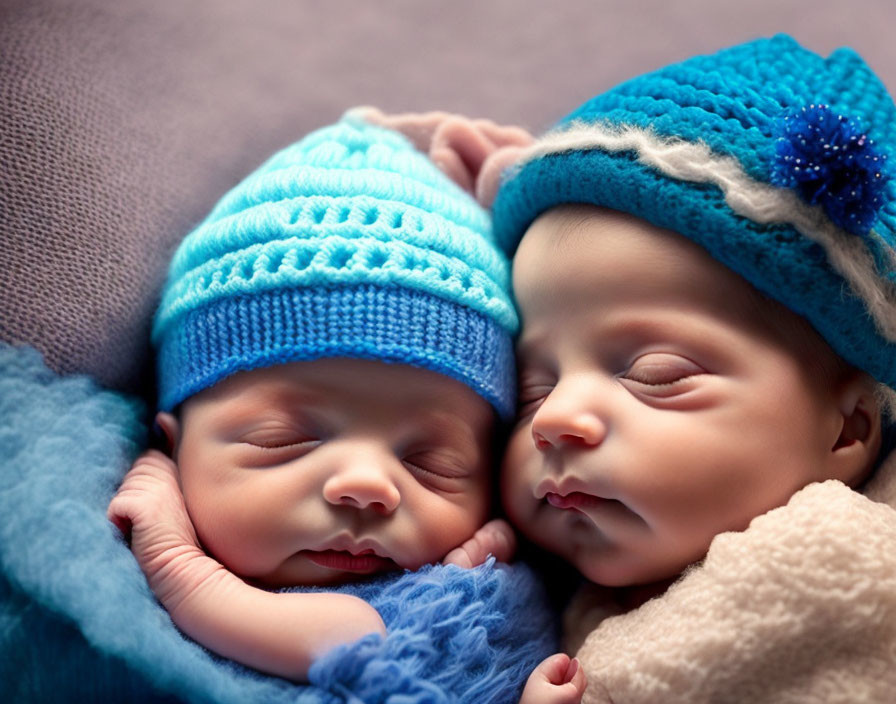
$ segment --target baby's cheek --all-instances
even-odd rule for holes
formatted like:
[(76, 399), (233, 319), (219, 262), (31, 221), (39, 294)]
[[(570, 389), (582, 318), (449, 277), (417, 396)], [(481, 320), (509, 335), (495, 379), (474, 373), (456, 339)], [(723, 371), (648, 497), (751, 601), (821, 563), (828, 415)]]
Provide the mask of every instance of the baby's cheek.
[(188, 508), (198, 536), (205, 551), (234, 573), (243, 576), (252, 576), (268, 566), (264, 547), (270, 543), (270, 537), (253, 514), (258, 513), (249, 509), (247, 502), (232, 501), (215, 491), (207, 491), (188, 503)]
[(403, 541), (408, 551), (416, 555), (417, 568), (421, 565), (440, 561), (451, 550), (458, 547), (471, 537), (487, 520), (488, 503), (484, 496), (472, 493), (450, 497), (431, 495), (424, 500), (418, 501), (414, 510), (407, 512), (405, 516), (413, 516), (413, 521), (404, 524), (403, 533)]
[(446, 517), (446, 524), (441, 532), (443, 536), (442, 543), (450, 549), (458, 546), (474, 535), (476, 531), (488, 521), (488, 504), (482, 501), (482, 497), (470, 497), (470, 504), (453, 508)]
[(510, 464), (505, 464), (501, 479), (501, 499), (503, 508), (514, 525), (528, 535), (535, 527), (536, 510), (539, 502), (534, 498), (534, 480), (519, 468), (511, 468)]
[(225, 519), (215, 508), (207, 505), (195, 509), (192, 514), (196, 531), (204, 549), (213, 557), (232, 570), (236, 570), (242, 567), (245, 559), (241, 547), (241, 541), (234, 542), (233, 527), (235, 522), (232, 515)]

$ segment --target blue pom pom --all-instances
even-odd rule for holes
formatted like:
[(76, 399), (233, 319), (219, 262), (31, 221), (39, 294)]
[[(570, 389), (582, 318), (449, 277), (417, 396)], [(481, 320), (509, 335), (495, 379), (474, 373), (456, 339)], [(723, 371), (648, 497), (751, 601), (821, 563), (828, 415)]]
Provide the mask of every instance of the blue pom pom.
[(866, 234), (874, 224), (883, 201), (884, 190), (892, 177), (885, 153), (877, 149), (857, 120), (834, 113), (829, 106), (812, 104), (782, 118), (778, 123), (779, 132), (771, 177), (775, 185), (796, 189), (804, 201), (822, 206), (830, 219), (839, 226), (856, 234)]

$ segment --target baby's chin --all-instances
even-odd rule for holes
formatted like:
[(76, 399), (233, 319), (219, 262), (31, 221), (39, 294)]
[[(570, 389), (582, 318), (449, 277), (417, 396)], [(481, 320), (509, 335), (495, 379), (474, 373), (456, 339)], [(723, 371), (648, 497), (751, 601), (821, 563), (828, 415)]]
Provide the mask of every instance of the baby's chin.
[(675, 565), (660, 563), (641, 562), (623, 557), (593, 558), (589, 559), (580, 555), (567, 556), (567, 560), (589, 581), (607, 587), (636, 587), (662, 583), (666, 584), (675, 579), (687, 568), (689, 564)]
[(518, 528), (527, 538), (547, 552), (557, 556), (574, 568), (588, 581), (605, 587), (626, 587), (651, 584), (675, 579), (692, 563), (705, 554), (705, 550), (692, 561), (682, 554), (672, 552), (672, 548), (665, 544), (649, 545), (639, 544), (634, 548), (630, 543), (607, 540), (591, 521), (571, 513), (564, 517), (563, 532), (558, 532), (555, 525), (532, 523)]

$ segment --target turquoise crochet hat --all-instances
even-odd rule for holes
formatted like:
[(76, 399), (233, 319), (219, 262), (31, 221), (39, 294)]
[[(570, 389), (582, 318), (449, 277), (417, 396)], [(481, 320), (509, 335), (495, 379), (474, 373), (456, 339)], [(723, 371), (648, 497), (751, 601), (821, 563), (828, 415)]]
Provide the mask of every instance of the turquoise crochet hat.
[(466, 384), (491, 403), (503, 418), (512, 415), (515, 399), (512, 339), (519, 325), (509, 294), (509, 262), (494, 241), (489, 215), (398, 132), (368, 124), (351, 110), (337, 123), (313, 133), (275, 155), (221, 199), (204, 222), (185, 238), (174, 256), (151, 335), (158, 354), (159, 407), (164, 411), (237, 371), (321, 357), (352, 357), (404, 363), (440, 372)]
[(690, 238), (761, 291), (808, 319), (839, 355), (892, 389), (896, 386), (896, 185), (887, 152), (896, 145), (896, 107), (881, 82), (855, 51), (841, 48), (826, 59), (804, 48), (787, 35), (743, 44), (708, 56), (698, 56), (622, 84), (584, 103), (528, 149), (517, 166), (505, 174), (493, 208), (496, 236), (507, 252), (512, 253), (529, 224), (541, 213), (560, 203), (588, 203), (625, 211)]

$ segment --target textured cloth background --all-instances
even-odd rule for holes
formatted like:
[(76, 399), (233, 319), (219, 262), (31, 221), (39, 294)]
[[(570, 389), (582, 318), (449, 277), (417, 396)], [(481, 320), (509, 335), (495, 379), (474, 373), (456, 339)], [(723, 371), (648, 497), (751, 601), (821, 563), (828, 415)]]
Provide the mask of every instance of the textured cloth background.
[(587, 98), (627, 78), (694, 54), (784, 30), (821, 54), (845, 44), (857, 49), (893, 91), (896, 86), (896, 54), (891, 45), (896, 8), (889, 0), (794, 2), (759, 0), (748, 3), (684, 0), (675, 3), (579, 0), (556, 3), (462, 0), (446, 3), (389, 0), (382, 2), (271, 0), (79, 0), (0, 0), (0, 307), (0, 340), (32, 343), (58, 372), (86, 371), (108, 386), (132, 392), (147, 388), (149, 322), (169, 257), (178, 240), (192, 228), (223, 192), (275, 150), (339, 116), (348, 107), (369, 102), (390, 111), (443, 109), (517, 123), (538, 132)]

